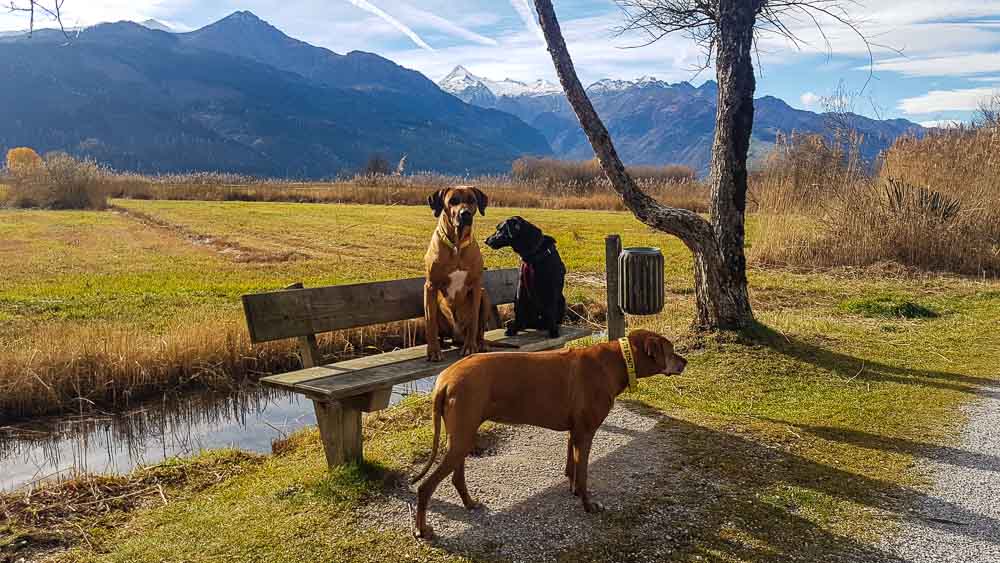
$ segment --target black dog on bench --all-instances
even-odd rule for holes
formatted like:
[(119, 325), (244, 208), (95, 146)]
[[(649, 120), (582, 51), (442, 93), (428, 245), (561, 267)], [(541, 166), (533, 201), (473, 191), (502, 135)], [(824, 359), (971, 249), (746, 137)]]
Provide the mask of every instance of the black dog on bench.
[(511, 337), (526, 328), (548, 330), (551, 337), (559, 336), (559, 327), (565, 315), (566, 303), (563, 293), (566, 269), (556, 248), (555, 239), (542, 233), (540, 229), (519, 216), (514, 216), (499, 224), (495, 232), (484, 243), (495, 250), (510, 246), (522, 259), (515, 306), (515, 319), (507, 326), (506, 334)]

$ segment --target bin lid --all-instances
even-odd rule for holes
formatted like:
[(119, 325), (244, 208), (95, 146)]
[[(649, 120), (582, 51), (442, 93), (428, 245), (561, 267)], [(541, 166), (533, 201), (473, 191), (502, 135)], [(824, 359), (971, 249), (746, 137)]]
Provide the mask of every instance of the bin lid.
[(656, 255), (661, 254), (661, 249), (654, 247), (630, 247), (623, 250), (624, 253), (637, 254), (645, 254)]

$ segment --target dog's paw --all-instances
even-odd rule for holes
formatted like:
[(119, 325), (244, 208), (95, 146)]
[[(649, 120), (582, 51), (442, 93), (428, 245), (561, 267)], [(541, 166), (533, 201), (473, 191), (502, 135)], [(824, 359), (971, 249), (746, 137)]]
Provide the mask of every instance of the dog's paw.
[(593, 514), (605, 511), (605, 508), (603, 504), (599, 502), (588, 502), (590, 501), (584, 503), (585, 512)]
[(473, 499), (470, 503), (464, 503), (467, 510), (472, 511), (486, 508), (484, 504)]
[(443, 353), (439, 350), (432, 350), (428, 349), (427, 354), (427, 360), (431, 362), (440, 362), (444, 360)]
[(512, 325), (508, 325), (508, 326), (505, 331), (505, 335), (509, 337), (516, 336), (518, 332), (518, 329)]
[(414, 527), (413, 534), (415, 538), (423, 540), (430, 540), (434, 538), (434, 532), (432, 527), (428, 524), (422, 529)]

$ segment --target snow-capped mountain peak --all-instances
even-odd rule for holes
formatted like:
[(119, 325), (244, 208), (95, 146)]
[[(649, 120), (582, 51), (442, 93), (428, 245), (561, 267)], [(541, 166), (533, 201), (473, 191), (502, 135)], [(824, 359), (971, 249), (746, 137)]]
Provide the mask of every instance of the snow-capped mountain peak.
[(438, 83), (442, 89), (460, 97), (467, 95), (471, 92), (483, 93), (487, 91), (495, 97), (543, 96), (562, 92), (561, 87), (548, 81), (541, 79), (528, 83), (508, 78), (501, 81), (497, 81), (474, 75), (464, 67), (460, 65)]

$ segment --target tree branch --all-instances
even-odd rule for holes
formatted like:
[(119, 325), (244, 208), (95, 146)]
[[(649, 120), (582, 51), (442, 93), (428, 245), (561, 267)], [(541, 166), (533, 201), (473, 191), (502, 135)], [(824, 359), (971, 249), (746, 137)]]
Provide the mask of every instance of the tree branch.
[(713, 242), (711, 225), (696, 213), (663, 205), (642, 191), (627, 173), (604, 124), (598, 115), (577, 75), (552, 5), (551, 0), (534, 0), (544, 36), (561, 84), (592, 146), (604, 172), (628, 209), (641, 221), (653, 228), (678, 237), (693, 251), (703, 251), (705, 245)]
[(71, 37), (63, 24), (62, 10), (65, 0), (52, 0), (47, 4), (40, 0), (26, 0), (26, 4), (21, 0), (9, 0), (8, 9), (9, 13), (27, 13), (29, 18), (28, 36), (31, 37), (35, 29), (36, 13), (42, 14), (58, 24), (60, 30), (68, 41)]

